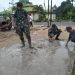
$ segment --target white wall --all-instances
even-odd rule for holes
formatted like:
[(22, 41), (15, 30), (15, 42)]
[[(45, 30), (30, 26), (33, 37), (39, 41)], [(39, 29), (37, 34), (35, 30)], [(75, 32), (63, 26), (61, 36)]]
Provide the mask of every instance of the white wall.
[(39, 18), (39, 16), (36, 12), (33, 16), (33, 13), (31, 14), (33, 18), (33, 20), (38, 20)]
[[(52, 14), (52, 20), (55, 20), (56, 18), (56, 14)], [(48, 18), (48, 15), (46, 15), (46, 18)], [(50, 20), (50, 16), (49, 14), (49, 18)]]

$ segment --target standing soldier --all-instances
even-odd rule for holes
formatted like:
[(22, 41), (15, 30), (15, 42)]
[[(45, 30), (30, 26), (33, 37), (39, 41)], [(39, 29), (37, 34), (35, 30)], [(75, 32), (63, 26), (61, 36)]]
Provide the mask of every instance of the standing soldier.
[(15, 25), (14, 26), (16, 30), (16, 32), (19, 36), (22, 43), (22, 47), (26, 46), (25, 45), (25, 42), (23, 34), (24, 32), (25, 34), (29, 44), (29, 48), (32, 48), (31, 43), (30, 29), (29, 27), (28, 20), (28, 15), (26, 11), (24, 10), (23, 9), (23, 4), (20, 2), (17, 3), (17, 7), (16, 11), (14, 15), (14, 19)]

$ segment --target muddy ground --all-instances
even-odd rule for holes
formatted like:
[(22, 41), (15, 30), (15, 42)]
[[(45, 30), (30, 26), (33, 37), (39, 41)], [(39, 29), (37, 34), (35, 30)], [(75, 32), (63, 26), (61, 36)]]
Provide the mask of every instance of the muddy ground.
[[(68, 35), (68, 34), (65, 30), (65, 26), (59, 26), (60, 30), (61, 28), (63, 32), (62, 33), (60, 36), (60, 39), (62, 40), (58, 41), (54, 40), (54, 39), (50, 42), (48, 39), (48, 28), (43, 26), (38, 26), (38, 25), (31, 28), (31, 30), (32, 44), (34, 48), (33, 49), (29, 49), (28, 46), (27, 39), (26, 42), (26, 47), (22, 48), (20, 48), (21, 45), (18, 35), (16, 35), (15, 30), (4, 32), (0, 32), (0, 75), (70, 75), (72, 74), (73, 64), (74, 64), (75, 52), (73, 49), (74, 43), (71, 42), (69, 45), (69, 48), (66, 48), (65, 46)], [(74, 29), (74, 26), (73, 27)]]
[[(20, 43), (20, 41), (18, 35), (17, 36), (14, 30), (11, 31), (1, 32), (0, 33), (0, 47), (8, 46), (16, 43)], [(32, 41), (44, 39), (48, 39), (48, 28), (46, 27), (40, 26), (36, 25), (38, 26), (33, 26), (35, 27), (31, 28), (31, 35)], [(65, 29), (65, 27), (63, 26), (58, 27), (63, 30), (63, 32), (60, 36), (61, 40), (66, 40), (68, 35), (68, 33), (64, 31)]]

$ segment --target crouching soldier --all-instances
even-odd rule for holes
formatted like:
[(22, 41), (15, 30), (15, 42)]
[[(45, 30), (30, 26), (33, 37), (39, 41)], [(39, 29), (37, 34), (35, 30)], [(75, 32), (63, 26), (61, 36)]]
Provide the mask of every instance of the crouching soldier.
[(68, 46), (68, 42), (71, 41), (75, 43), (75, 30), (71, 29), (73, 28), (69, 26), (70, 27), (66, 27), (66, 29), (69, 34), (68, 40), (66, 44), (66, 46)]
[(26, 46), (25, 45), (25, 42), (23, 34), (24, 32), (25, 34), (29, 44), (29, 47), (32, 48), (31, 43), (30, 29), (29, 27), (28, 20), (28, 15), (26, 11), (24, 10), (23, 9), (23, 4), (20, 2), (17, 3), (17, 7), (16, 11), (14, 15), (14, 19), (15, 25), (14, 26), (16, 30), (16, 32), (19, 36), (22, 43), (22, 47)]
[(51, 28), (49, 28), (48, 33), (49, 38), (51, 38), (52, 39), (56, 34), (55, 40), (60, 40), (59, 37), (62, 31), (59, 29), (58, 28), (55, 24), (54, 25), (53, 23)]

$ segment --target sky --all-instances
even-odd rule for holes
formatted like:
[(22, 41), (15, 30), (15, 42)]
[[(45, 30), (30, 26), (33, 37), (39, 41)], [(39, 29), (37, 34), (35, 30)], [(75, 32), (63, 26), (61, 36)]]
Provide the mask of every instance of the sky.
[[(0, 11), (4, 11), (2, 10), (9, 8), (10, 4), (9, 6), (9, 1), (11, 2), (12, 0), (0, 0)], [(44, 5), (44, 1), (45, 1), (46, 7), (48, 3), (48, 0), (28, 0), (34, 4), (40, 5), (40, 4)], [(65, 0), (52, 0), (53, 1), (53, 5), (57, 4), (55, 5), (59, 6), (60, 5), (62, 1), (67, 1)], [(15, 0), (13, 1), (18, 2), (20, 0)], [(51, 0), (50, 0), (50, 1), (51, 1)]]

